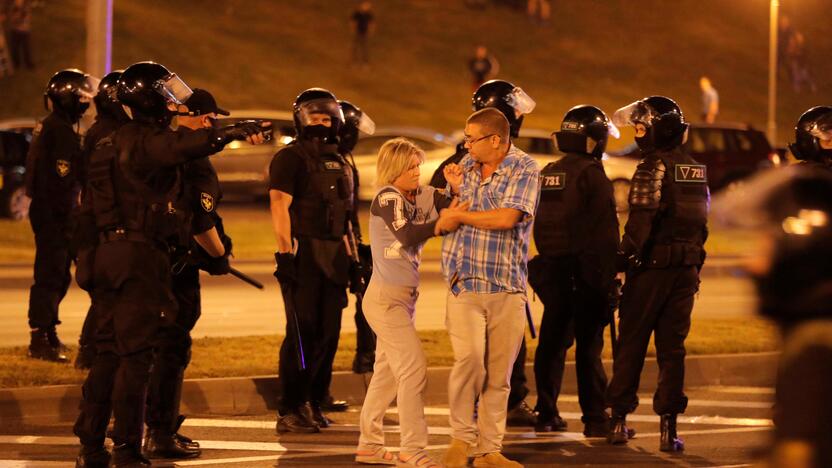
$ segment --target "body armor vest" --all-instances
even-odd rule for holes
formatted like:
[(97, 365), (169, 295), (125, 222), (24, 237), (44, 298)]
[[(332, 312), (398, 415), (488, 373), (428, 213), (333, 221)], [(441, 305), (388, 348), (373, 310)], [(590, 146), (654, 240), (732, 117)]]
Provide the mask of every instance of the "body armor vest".
[(660, 205), (650, 242), (651, 246), (647, 267), (658, 268), (681, 265), (701, 265), (704, 260), (704, 243), (707, 237), (707, 225), (710, 197), (707, 181), (707, 168), (682, 151), (677, 150), (667, 153), (662, 152), (657, 154), (667, 168), (663, 182)]
[(165, 179), (166, 190), (157, 190), (131, 171), (132, 159), (142, 157), (133, 153), (141, 150), (139, 135), (125, 132), (117, 132), (100, 140), (90, 158), (87, 191), (89, 206), (94, 216), (97, 229), (104, 234), (111, 232), (144, 236), (146, 240), (168, 244), (187, 245), (188, 210), (183, 208), (181, 167), (171, 168), (164, 174), (154, 174)]
[(351, 169), (342, 157), (334, 151), (321, 154), (314, 154), (301, 143), (295, 143), (289, 148), (302, 157), (310, 180), (308, 185), (300, 196), (293, 198), (290, 210), (293, 236), (302, 236), (327, 240), (340, 240), (347, 231), (346, 227), (353, 207), (353, 190)]
[(567, 154), (563, 158), (544, 167), (541, 172), (541, 197), (533, 229), (534, 241), (539, 252), (543, 255), (551, 256), (574, 255), (580, 253), (584, 246), (582, 241), (588, 234), (585, 228), (590, 224), (592, 213), (588, 213), (584, 210), (578, 181), (585, 170), (591, 166), (600, 164), (600, 162), (590, 157), (576, 154)]

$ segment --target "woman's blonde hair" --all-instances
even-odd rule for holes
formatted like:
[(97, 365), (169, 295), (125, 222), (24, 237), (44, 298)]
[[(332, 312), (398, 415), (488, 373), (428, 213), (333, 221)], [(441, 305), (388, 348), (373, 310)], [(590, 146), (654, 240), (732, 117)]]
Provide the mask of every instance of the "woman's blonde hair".
[(379, 187), (390, 185), (402, 174), (410, 167), (412, 156), (417, 156), (421, 165), (425, 160), (425, 155), (423, 150), (413, 142), (403, 137), (399, 137), (386, 141), (379, 150), (377, 161), (377, 172), (376, 185)]

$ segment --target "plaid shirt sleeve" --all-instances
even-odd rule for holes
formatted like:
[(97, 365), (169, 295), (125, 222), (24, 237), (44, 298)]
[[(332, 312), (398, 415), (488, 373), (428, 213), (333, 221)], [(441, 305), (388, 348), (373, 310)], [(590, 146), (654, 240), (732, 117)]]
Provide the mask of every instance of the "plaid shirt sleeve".
[(532, 220), (536, 211), (540, 192), (539, 171), (535, 162), (531, 157), (525, 156), (521, 164), (518, 164), (509, 179), (508, 185), (500, 204), (500, 208), (509, 208), (516, 209), (524, 213), (524, 222), (528, 222)]

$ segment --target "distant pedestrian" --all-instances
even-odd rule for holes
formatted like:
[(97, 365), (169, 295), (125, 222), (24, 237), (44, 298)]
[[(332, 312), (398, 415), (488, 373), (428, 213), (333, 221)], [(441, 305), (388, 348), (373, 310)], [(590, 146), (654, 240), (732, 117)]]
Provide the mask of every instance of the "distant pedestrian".
[(352, 61), (354, 64), (365, 65), (369, 65), (369, 55), (368, 38), (374, 32), (375, 26), (375, 19), (371, 2), (367, 1), (363, 1), (357, 9), (352, 13), (351, 20), (353, 29), (354, 37), (352, 52)]
[(32, 6), (30, 0), (13, 0), (9, 9), (8, 20), (10, 33), (9, 34), (9, 45), (11, 52), (12, 61), (15, 68), (19, 69), (24, 66), (32, 70), (35, 66), (32, 58), (31, 45), (31, 14)]
[(791, 38), (787, 48), (787, 61), (786, 63), (794, 92), (799, 93), (804, 90), (808, 90), (814, 93), (818, 90), (810, 72), (806, 59), (805, 48), (805, 36), (800, 32), (795, 32)]
[(479, 45), (475, 50), (475, 55), (469, 60), (469, 70), (472, 76), (472, 85), (474, 92), (485, 82), (495, 76), (499, 71), (499, 64), (497, 60), (493, 55), (489, 53), (487, 47), (483, 45)]
[(702, 76), (700, 79), (700, 86), (702, 93), (702, 121), (706, 123), (714, 123), (719, 111), (719, 96), (717, 91), (713, 86), (710, 80), (707, 76)]
[(527, 12), (528, 16), (532, 22), (541, 25), (548, 24), (551, 14), (551, 6), (549, 0), (528, 0), (527, 5)]
[(791, 24), (790, 18), (784, 15), (780, 17), (778, 24), (777, 46), (778, 62), (778, 71), (781, 70), (785, 71), (788, 77), (788, 65), (789, 59), (788, 52), (788, 47), (795, 32)]

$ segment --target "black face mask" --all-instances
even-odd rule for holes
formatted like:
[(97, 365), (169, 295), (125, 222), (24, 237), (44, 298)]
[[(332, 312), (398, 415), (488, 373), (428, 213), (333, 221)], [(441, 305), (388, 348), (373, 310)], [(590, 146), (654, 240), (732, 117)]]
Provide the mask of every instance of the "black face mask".
[(316, 140), (325, 141), (329, 137), (331, 132), (331, 128), (323, 125), (311, 125), (303, 128), (303, 138), (310, 140)]
[(649, 152), (654, 151), (655, 147), (652, 136), (649, 132), (643, 137), (635, 137), (635, 141), (637, 145), (642, 152)]

